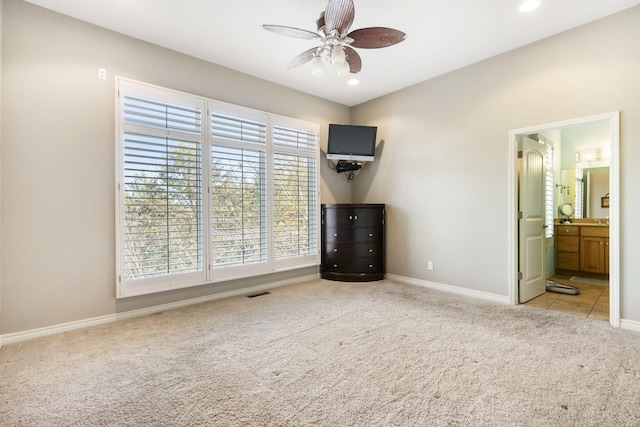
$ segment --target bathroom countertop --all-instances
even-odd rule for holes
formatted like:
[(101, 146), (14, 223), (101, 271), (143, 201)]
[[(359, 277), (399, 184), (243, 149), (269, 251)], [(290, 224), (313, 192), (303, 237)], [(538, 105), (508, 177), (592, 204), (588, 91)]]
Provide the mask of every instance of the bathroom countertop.
[(587, 223), (581, 222), (577, 222), (579, 223), (555, 223), (555, 225), (560, 226), (580, 226), (599, 227), (609, 227), (609, 224)]

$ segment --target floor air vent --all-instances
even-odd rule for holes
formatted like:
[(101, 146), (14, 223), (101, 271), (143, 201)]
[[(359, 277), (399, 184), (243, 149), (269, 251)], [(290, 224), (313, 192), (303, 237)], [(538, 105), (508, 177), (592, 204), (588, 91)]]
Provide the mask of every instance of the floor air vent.
[(263, 291), (265, 292), (262, 292), (250, 295), (247, 295), (248, 298), (253, 298), (270, 294), (271, 293), (267, 291)]

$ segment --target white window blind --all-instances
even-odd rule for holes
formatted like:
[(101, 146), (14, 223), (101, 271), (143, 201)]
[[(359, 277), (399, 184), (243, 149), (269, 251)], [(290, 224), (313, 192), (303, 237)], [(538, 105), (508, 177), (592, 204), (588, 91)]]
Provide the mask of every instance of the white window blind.
[(546, 148), (545, 165), (546, 169), (545, 195), (545, 237), (550, 238), (554, 236), (554, 175), (553, 164), (554, 160), (553, 157), (554, 151), (552, 145), (548, 144), (547, 143)]
[(578, 219), (583, 218), (584, 206), (584, 172), (582, 168), (575, 168), (575, 184), (574, 189), (575, 199), (574, 216)]
[(317, 209), (316, 164), (315, 159), (301, 156), (281, 154), (275, 154), (274, 159), (274, 246), (276, 259), (311, 255), (317, 253)]
[(119, 79), (117, 113), (118, 120), (117, 243), (117, 297), (125, 297), (268, 273), (294, 267), (318, 265), (319, 207), (318, 182), (318, 125), (137, 82)]
[(201, 132), (202, 111), (198, 108), (191, 106), (181, 105), (130, 94), (124, 94), (124, 119), (126, 123), (169, 130), (182, 131), (200, 134)]
[(273, 125), (273, 141), (276, 146), (287, 147), (315, 152), (317, 148), (317, 135), (313, 132), (302, 130), (280, 125)]
[(266, 141), (266, 123), (253, 119), (223, 113), (216, 111), (211, 111), (211, 133), (213, 137), (217, 137), (229, 139), (236, 141), (243, 141), (254, 142), (264, 144)]
[(124, 195), (125, 221), (124, 228), (126, 281), (164, 275), (202, 270), (201, 213), (201, 145), (196, 142), (127, 133), (124, 140)]
[(267, 256), (267, 230), (265, 169), (266, 160), (264, 151), (218, 146), (211, 146), (211, 221), (212, 251), (212, 267), (242, 265), (251, 263), (266, 262)]
[(268, 260), (268, 220), (266, 158), (267, 128), (267, 118), (265, 114), (252, 110), (213, 101), (210, 105), (210, 122), (209, 126), (211, 138), (210, 162), (211, 250), (211, 266), (214, 280), (240, 276), (265, 270), (256, 269), (256, 265), (265, 264)]
[(277, 151), (273, 157), (274, 193), (274, 254), (276, 259), (310, 256), (317, 253), (318, 201), (317, 174), (317, 157), (311, 154), (317, 151), (317, 133), (307, 130), (285, 125), (275, 124), (272, 128), (274, 145)]
[[(165, 289), (176, 287), (186, 276), (191, 281), (202, 281), (204, 272), (203, 222), (202, 195), (202, 154), (203, 146), (202, 123), (203, 103), (182, 103), (184, 96), (170, 93), (162, 99), (147, 95), (146, 87), (137, 87), (129, 92), (131, 86), (124, 84), (121, 89), (120, 97), (119, 140), (120, 165), (119, 206), (118, 262), (119, 296), (145, 293), (149, 284), (163, 283), (159, 286), (151, 285), (152, 288)], [(148, 90), (152, 96), (155, 90)]]

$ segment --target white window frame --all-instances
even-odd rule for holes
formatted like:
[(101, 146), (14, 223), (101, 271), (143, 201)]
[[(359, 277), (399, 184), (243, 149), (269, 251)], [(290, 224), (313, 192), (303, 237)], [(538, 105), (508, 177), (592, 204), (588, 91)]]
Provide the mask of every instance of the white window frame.
[[(201, 116), (206, 112), (206, 105), (203, 98), (187, 95), (179, 92), (163, 89), (142, 83), (120, 80), (118, 84), (117, 98), (116, 163), (117, 172), (116, 179), (116, 244), (117, 250), (116, 263), (117, 297), (132, 296), (187, 287), (206, 282), (206, 264), (202, 263), (200, 271), (190, 273), (172, 274), (160, 277), (154, 277), (135, 280), (126, 280), (126, 272), (125, 251), (120, 249), (125, 246), (125, 182), (124, 149), (125, 145), (124, 136), (129, 133), (159, 137), (187, 139), (199, 142), (202, 149), (207, 141), (203, 132), (191, 133), (145, 125), (125, 123), (124, 114), (125, 92), (143, 97), (160, 100), (170, 104), (176, 104), (194, 107), (200, 110)], [(202, 246), (202, 256), (205, 261), (206, 247)]]
[[(263, 143), (248, 141), (242, 141), (237, 139), (218, 136), (213, 136), (210, 128), (208, 128), (209, 142), (206, 153), (210, 154), (212, 145), (223, 147), (264, 150), (265, 154), (266, 168), (267, 193), (265, 198), (267, 207), (267, 239), (266, 243), (267, 249), (267, 258), (264, 262), (234, 266), (220, 267), (215, 267), (212, 263), (211, 257), (208, 258), (210, 274), (209, 281), (216, 282), (265, 274), (273, 271), (269, 249), (270, 245), (269, 200), (269, 157), (270, 146), (268, 136), (269, 114), (256, 110), (219, 101), (209, 100), (207, 120), (211, 120), (211, 116), (214, 112), (264, 123), (265, 129), (265, 137)], [(208, 212), (212, 211), (212, 207), (209, 199), (207, 205)], [(207, 171), (211, 170), (210, 163)], [(211, 182), (210, 176), (207, 182)]]
[[(315, 245), (318, 249), (320, 240), (320, 204), (319, 181), (319, 151), (316, 137), (316, 146), (312, 149), (303, 146), (298, 148), (288, 147), (275, 144), (271, 145), (272, 152), (270, 157), (271, 163), (268, 170), (273, 174), (274, 170), (273, 160), (275, 155), (282, 154), (315, 159), (315, 189), (310, 189), (310, 191), (315, 190), (315, 211), (312, 213), (315, 217)], [(271, 140), (274, 140), (273, 132), (276, 126), (287, 128), (291, 128), (317, 135), (319, 130), (317, 124), (281, 116), (272, 115), (271, 119), (270, 128)], [(317, 249), (315, 254), (304, 255), (292, 258), (273, 259), (275, 270), (283, 270), (295, 268), (319, 262), (318, 258), (319, 250)], [(270, 205), (274, 206), (273, 194), (271, 194)], [(275, 232), (274, 226), (270, 226), (271, 233)], [(271, 242), (275, 241), (272, 233)], [(270, 253), (274, 253), (273, 245)]]
[[(116, 277), (116, 297), (121, 298), (147, 294), (254, 276), (308, 266), (318, 266), (320, 261), (319, 246), (320, 239), (319, 148), (319, 128), (318, 124), (235, 105), (124, 78), (118, 77), (116, 81)], [(196, 273), (178, 274), (139, 280), (128, 280), (125, 276), (124, 225), (124, 135), (133, 129), (144, 133), (150, 131), (149, 127), (136, 128), (124, 122), (124, 93), (133, 94), (183, 105), (196, 105), (202, 109), (202, 132), (198, 137), (202, 147), (201, 188), (201, 225), (203, 269)], [(253, 141), (240, 141), (211, 134), (210, 121), (212, 111), (244, 118), (260, 120), (266, 124), (266, 139), (263, 147), (266, 161), (266, 234), (267, 261), (227, 267), (212, 267), (211, 217), (212, 211), (210, 192), (211, 176), (211, 145), (255, 149), (261, 145)], [(274, 204), (273, 193), (274, 186), (273, 157), (275, 153), (298, 155), (310, 158), (315, 166), (315, 182), (313, 188), (315, 200), (315, 250), (304, 256), (275, 260), (274, 251), (273, 208)], [(277, 125), (290, 127), (315, 135), (314, 147), (283, 147), (273, 145), (273, 127)], [(160, 129), (159, 134), (171, 136), (173, 132)]]

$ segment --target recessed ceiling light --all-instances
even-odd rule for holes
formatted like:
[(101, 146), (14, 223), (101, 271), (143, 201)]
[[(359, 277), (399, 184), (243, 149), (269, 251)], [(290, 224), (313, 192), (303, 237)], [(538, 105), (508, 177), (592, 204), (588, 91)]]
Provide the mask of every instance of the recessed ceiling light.
[(525, 13), (530, 12), (536, 9), (541, 5), (542, 1), (543, 0), (525, 0), (521, 5), (518, 10), (520, 11), (518, 12)]
[(352, 86), (358, 85), (359, 84), (359, 80), (354, 78), (349, 80), (348, 81), (347, 83)]

